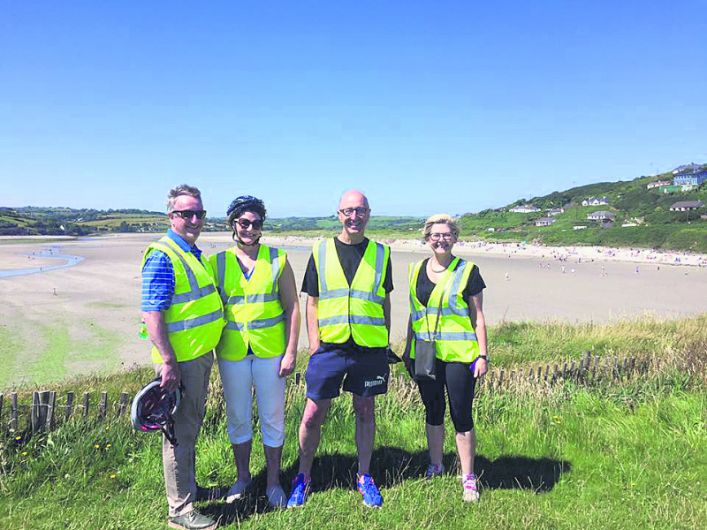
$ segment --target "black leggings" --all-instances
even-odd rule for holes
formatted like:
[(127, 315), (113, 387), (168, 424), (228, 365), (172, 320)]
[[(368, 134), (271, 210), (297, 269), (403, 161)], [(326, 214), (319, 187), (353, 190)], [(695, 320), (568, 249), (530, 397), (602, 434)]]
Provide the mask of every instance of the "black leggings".
[(474, 426), (472, 414), (472, 407), (476, 380), (469, 368), (469, 363), (451, 362), (446, 362), (436, 359), (436, 381), (418, 381), (417, 383), (426, 411), (426, 423), (435, 426), (444, 424), (445, 404), (444, 388), (446, 387), (449, 401), (451, 419), (457, 432), (467, 432), (472, 430)]

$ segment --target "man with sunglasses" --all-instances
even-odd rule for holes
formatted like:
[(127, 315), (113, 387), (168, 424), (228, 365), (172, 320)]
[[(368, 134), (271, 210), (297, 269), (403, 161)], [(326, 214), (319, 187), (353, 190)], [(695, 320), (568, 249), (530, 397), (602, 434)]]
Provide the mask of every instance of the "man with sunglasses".
[(338, 215), (342, 228), (339, 236), (315, 243), (304, 278), (302, 292), (307, 293), (306, 320), (311, 355), (306, 373), (307, 399), (299, 431), (300, 453), (298, 474), (295, 478), (287, 507), (299, 507), (304, 504), (310, 489), (312, 463), (320, 440), (321, 428), (333, 399), (339, 395), (341, 387), (351, 393), (356, 417), (355, 437), (358, 453), (358, 471), (356, 485), (365, 506), (382, 507), (383, 499), (369, 471), (375, 436), (375, 396), (387, 392), (389, 371), (387, 353), (390, 325), (390, 293), (393, 289), (389, 247), (366, 238), (364, 234), (370, 215), (368, 200), (361, 191), (349, 190), (340, 199)]
[(149, 245), (143, 257), (142, 278), (142, 314), (152, 345), (152, 359), (161, 378), (161, 386), (168, 391), (182, 388), (182, 398), (174, 417), (175, 445), (164, 437), (162, 452), (165, 483), (169, 510), (168, 525), (173, 528), (192, 530), (215, 529), (218, 523), (194, 509), (193, 502), (208, 498), (208, 491), (197, 487), (194, 468), (196, 440), (204, 417), (206, 396), (213, 359), (213, 350), (218, 343), (224, 324), (222, 303), (217, 291), (212, 268), (196, 244), (204, 223), (205, 215), (199, 190), (193, 186), (181, 185), (169, 191), (167, 207), (171, 227), (160, 240)]

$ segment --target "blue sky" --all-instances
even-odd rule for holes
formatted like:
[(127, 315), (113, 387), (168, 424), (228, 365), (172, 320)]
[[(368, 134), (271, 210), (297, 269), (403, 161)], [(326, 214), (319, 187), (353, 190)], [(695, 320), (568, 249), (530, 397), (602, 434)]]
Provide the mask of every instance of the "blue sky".
[(707, 162), (707, 0), (667, 1), (501, 1), (203, 2), (5, 2), (0, 20), (0, 205), (162, 209), (167, 189), (184, 181), (201, 187), (210, 216), (224, 211), (232, 198), (245, 192), (263, 197), (272, 216), (331, 214), (342, 190), (356, 186), (368, 194), (375, 214), (426, 215), (443, 210), (454, 214), (501, 206), (515, 200), (593, 182), (633, 178), (671, 169), (686, 162)]

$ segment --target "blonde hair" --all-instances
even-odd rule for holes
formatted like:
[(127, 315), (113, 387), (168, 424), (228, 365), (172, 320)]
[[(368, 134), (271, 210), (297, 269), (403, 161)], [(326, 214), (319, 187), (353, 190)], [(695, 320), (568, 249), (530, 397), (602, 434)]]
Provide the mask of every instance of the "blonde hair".
[(457, 224), (453, 217), (448, 214), (442, 213), (440, 214), (435, 214), (429, 217), (425, 222), (423, 230), (423, 235), (425, 240), (429, 239), (433, 225), (438, 224), (445, 224), (449, 227), (454, 239), (458, 239), (459, 233), (459, 229)]
[(201, 199), (201, 194), (199, 189), (195, 187), (186, 184), (182, 184), (170, 189), (167, 198), (167, 213), (171, 213), (174, 209), (174, 204), (176, 200), (179, 196), (186, 195), (199, 199)]

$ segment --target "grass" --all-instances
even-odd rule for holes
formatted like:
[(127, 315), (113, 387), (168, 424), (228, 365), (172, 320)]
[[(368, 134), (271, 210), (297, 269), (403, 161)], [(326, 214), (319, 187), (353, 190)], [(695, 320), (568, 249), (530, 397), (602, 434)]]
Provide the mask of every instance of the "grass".
[(678, 320), (668, 320), (645, 318), (605, 324), (586, 323), (582, 324), (552, 323), (508, 322), (489, 328), (489, 341), (494, 363), (501, 366), (512, 366), (529, 362), (577, 360), (589, 350), (593, 355), (631, 357), (656, 357), (669, 358), (689, 352), (692, 360), (697, 361), (707, 349), (707, 312), (697, 316)]
[[(377, 401), (378, 430), (372, 472), (383, 491), (385, 506), (380, 510), (365, 510), (352, 486), (356, 468), (353, 409), (347, 396), (335, 400), (324, 430), (313, 472), (315, 490), (303, 510), (273, 512), (266, 509), (264, 466), (260, 436), (256, 429), (252, 468), (255, 474), (255, 494), (230, 507), (216, 501), (200, 507), (230, 528), (438, 528), (442, 521), (446, 528), (701, 528), (707, 517), (704, 482), (707, 475), (707, 387), (705, 383), (706, 315), (693, 318), (670, 322), (641, 321), (603, 326), (577, 325), (506, 324), (493, 331), (494, 357), (509, 365), (526, 362), (533, 352), (552, 352), (555, 345), (565, 345), (564, 353), (603, 343), (604, 353), (627, 350), (652, 361), (652, 370), (642, 378), (615, 383), (600, 382), (588, 388), (569, 382), (553, 387), (519, 387), (513, 392), (490, 393), (482, 388), (474, 406), (479, 442), (476, 466), (483, 488), (479, 505), (462, 505), (452, 431), (446, 433), (446, 475), (429, 483), (420, 478), (427, 464), (423, 407), (411, 383), (394, 377), (389, 393)], [(112, 417), (105, 421), (73, 419), (53, 432), (28, 439), (22, 431), (0, 440), (0, 528), (163, 528), (166, 512), (162, 481), (159, 436), (132, 432), (127, 420)], [(215, 372), (204, 425), (198, 448), (197, 480), (201, 485), (226, 487), (236, 479)], [(122, 390), (133, 394), (152, 375), (149, 368), (122, 373), (71, 379), (61, 384), (57, 392), (108, 391), (113, 401)], [(289, 382), (287, 398), (287, 437), (284, 450), (282, 482), (286, 485), (297, 470), (297, 443), (295, 435), (304, 404), (304, 388)], [(31, 388), (24, 388), (20, 397), (23, 403)]]
[[(272, 512), (265, 509), (262, 453), (254, 450), (255, 495), (229, 507), (215, 501), (200, 507), (232, 528), (438, 528), (442, 520), (446, 528), (700, 528), (707, 515), (703, 484), (707, 474), (705, 419), (707, 394), (700, 380), (671, 371), (626, 384), (581, 388), (569, 384), (544, 392), (481, 394), (475, 407), (480, 446), (476, 466), (483, 486), (481, 503), (472, 507), (461, 503), (452, 432), (447, 432), (445, 462), (449, 472), (431, 483), (420, 478), (427, 463), (423, 429), (424, 417), (420, 400), (409, 384), (395, 384), (378, 405), (378, 433), (372, 471), (382, 489), (386, 503), (382, 510), (365, 510), (352, 486), (355, 470), (354, 421), (349, 398), (336, 399), (325, 428), (314, 469), (315, 491), (302, 510)], [(55, 431), (24, 442), (10, 438), (3, 442), (0, 482), (0, 526), (10, 528), (162, 528), (166, 516), (158, 436), (134, 433), (123, 419), (101, 423), (72, 422)], [(212, 397), (198, 449), (198, 482), (210, 486), (228, 486), (235, 477), (221, 409)], [(288, 387), (288, 436), (284, 452), (283, 483), (295, 473), (297, 453), (295, 433), (304, 400), (302, 387)], [(150, 375), (148, 370), (107, 377), (72, 381), (93, 389), (134, 389)], [(255, 434), (256, 449), (261, 439)]]
[[(119, 351), (123, 338), (117, 333), (101, 326), (95, 321), (87, 320), (82, 323), (81, 337), (72, 337), (70, 328), (65, 322), (59, 321), (51, 325), (43, 325), (35, 323), (11, 335), (8, 328), (0, 327), (0, 355), (4, 361), (0, 365), (0, 389), (14, 386), (30, 384), (37, 385), (45, 385), (62, 381), (73, 372), (78, 364), (90, 363), (103, 371), (114, 370), (120, 366), (120, 358)], [(20, 352), (32, 352), (32, 358), (23, 353), (22, 363), (19, 360)]]

